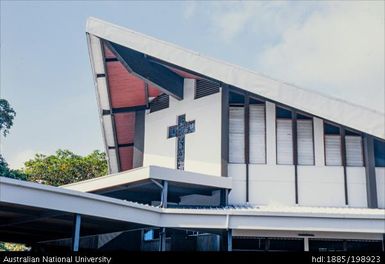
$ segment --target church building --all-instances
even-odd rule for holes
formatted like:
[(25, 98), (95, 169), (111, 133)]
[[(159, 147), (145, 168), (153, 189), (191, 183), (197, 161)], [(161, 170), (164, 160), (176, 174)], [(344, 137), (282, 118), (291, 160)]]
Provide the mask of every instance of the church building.
[[(88, 18), (86, 33), (105, 147), (108, 157), (109, 175), (60, 187), (34, 187), (44, 193), (50, 188), (50, 194), (63, 201), (49, 207), (41, 201), (29, 206), (75, 214), (75, 219), (62, 217), (80, 229), (72, 239), (72, 249), (167, 251), (356, 251), (383, 251), (385, 235), (385, 117), (382, 113), (338, 99), (269, 78), (238, 66), (223, 62), (177, 46), (95, 18)], [(41, 239), (46, 245), (70, 245), (71, 238), (58, 235)], [(0, 197), (0, 203), (15, 204), (28, 201), (13, 198), (10, 193)], [(3, 188), (20, 188), (14, 180), (2, 179)], [(31, 233), (45, 232), (36, 227)]]

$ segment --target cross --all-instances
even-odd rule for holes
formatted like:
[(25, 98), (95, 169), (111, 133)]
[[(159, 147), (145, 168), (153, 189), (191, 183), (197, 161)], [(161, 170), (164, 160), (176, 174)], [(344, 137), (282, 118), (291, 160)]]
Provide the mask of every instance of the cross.
[(185, 114), (183, 115), (178, 116), (177, 121), (177, 125), (172, 126), (168, 128), (168, 138), (172, 138), (176, 137), (177, 139), (177, 169), (182, 170), (184, 170), (185, 150), (185, 135), (191, 133), (195, 132), (195, 121), (190, 121), (186, 122), (186, 119)]

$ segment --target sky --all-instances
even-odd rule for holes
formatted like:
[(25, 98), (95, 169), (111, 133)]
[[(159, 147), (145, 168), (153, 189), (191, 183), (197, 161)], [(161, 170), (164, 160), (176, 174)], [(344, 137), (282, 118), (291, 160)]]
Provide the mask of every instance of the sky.
[(343, 1), (322, 2), (310, 1), (297, 2), (276, 1), (272, 2), (262, 1), (207, 2), (193, 1), (145, 1), (7, 1), (1, 0), (0, 79), (0, 96), (8, 100), (18, 114), (7, 138), (1, 137), (1, 153), (12, 168), (21, 168), (25, 161), (33, 157), (35, 153), (52, 154), (59, 148), (71, 150), (80, 155), (85, 155), (96, 149), (104, 150), (95, 94), (85, 35), (85, 24), (88, 17), (93, 16), (178, 45), (221, 60), (236, 64), (273, 78), (351, 102), (384, 113), (385, 94), (384, 89), (384, 1), (355, 2)]

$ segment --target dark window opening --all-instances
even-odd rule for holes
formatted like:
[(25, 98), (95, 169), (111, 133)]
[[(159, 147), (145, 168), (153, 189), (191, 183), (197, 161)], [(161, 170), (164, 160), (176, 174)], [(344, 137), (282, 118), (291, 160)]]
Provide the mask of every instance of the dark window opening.
[(165, 94), (161, 94), (155, 98), (150, 102), (150, 113), (155, 112), (160, 110), (165, 109), (169, 107), (169, 95)]
[(324, 132), (326, 136), (326, 134), (329, 135), (340, 135), (340, 131), (339, 127), (326, 123), (324, 123)]
[(277, 107), (276, 110), (276, 115), (277, 119), (291, 119), (292, 117), (292, 112), (289, 110), (279, 107)]
[(229, 102), (230, 106), (240, 105), (244, 105), (245, 101), (244, 95), (233, 92), (229, 92)]
[(375, 162), (375, 166), (378, 167), (385, 167), (385, 141), (381, 141), (376, 139), (374, 139), (374, 148)]
[(217, 93), (220, 91), (220, 84), (218, 83), (201, 79), (203, 80), (196, 80), (195, 91), (195, 99), (196, 99), (210, 95)]

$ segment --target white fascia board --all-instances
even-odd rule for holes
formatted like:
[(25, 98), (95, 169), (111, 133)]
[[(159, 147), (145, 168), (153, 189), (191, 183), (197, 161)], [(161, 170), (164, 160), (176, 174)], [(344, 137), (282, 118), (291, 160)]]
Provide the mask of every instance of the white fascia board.
[(149, 166), (150, 170), (150, 178), (155, 179), (164, 180), (172, 182), (177, 182), (190, 184), (217, 188), (232, 189), (232, 177), (225, 177), (215, 176), (204, 174), (187, 171), (168, 168), (156, 166)]
[(23, 206), (27, 206), (60, 211), (105, 218), (109, 219), (157, 226), (159, 222), (160, 212), (159, 208), (144, 205), (94, 194), (86, 193), (50, 186), (0, 177), (0, 202), (19, 205)]
[(92, 216), (158, 227), (174, 227), (198, 229), (217, 229), (254, 230), (299, 231), (319, 232), (370, 233), (381, 234), (385, 232), (385, 210), (373, 209), (364, 209), (368, 212), (375, 212), (358, 215), (356, 210), (345, 209), (346, 213), (342, 214), (332, 213), (304, 213), (294, 209), (292, 213), (285, 213), (273, 212), (266, 208), (241, 210), (229, 209), (209, 210), (158, 208), (103, 196), (39, 184), (0, 177), (0, 202), (24, 206), (28, 206)]
[(123, 185), (130, 183), (144, 180), (149, 178), (149, 171), (150, 171), (149, 167), (142, 167), (134, 169), (127, 171), (118, 173), (104, 176), (91, 179), (70, 184), (61, 186), (62, 188), (84, 192), (91, 192), (110, 188)]
[[(99, 110), (100, 121), (104, 140), (106, 152), (108, 157), (108, 164), (110, 173), (114, 173), (119, 170), (118, 165), (118, 160), (117, 153), (115, 149), (111, 150), (108, 149), (109, 146), (116, 146), (115, 141), (112, 123), (112, 119), (111, 115), (102, 116), (103, 110), (111, 110), (107, 79), (101, 40), (97, 37), (91, 34), (87, 34), (88, 47), (92, 71), (93, 75), (97, 101)], [(104, 74), (104, 77), (97, 77), (98, 74)]]
[(180, 47), (104, 21), (94, 18), (89, 18), (87, 21), (86, 31), (90, 34), (157, 58), (164, 61), (209, 77), (239, 88), (246, 90), (273, 101), (295, 108), (324, 119), (385, 139), (385, 114), (338, 99), (334, 98), (312, 91), (303, 89), (287, 83), (277, 81), (238, 66), (211, 58), (205, 57), (200, 54)]
[(64, 188), (85, 192), (91, 192), (106, 189), (149, 179), (161, 180), (204, 186), (219, 188), (231, 189), (232, 183), (232, 177), (221, 177), (202, 174), (154, 166), (150, 166), (148, 167), (142, 167), (119, 173), (96, 178), (71, 184), (60, 186)]

